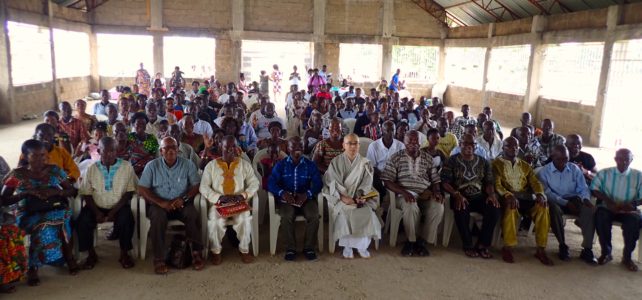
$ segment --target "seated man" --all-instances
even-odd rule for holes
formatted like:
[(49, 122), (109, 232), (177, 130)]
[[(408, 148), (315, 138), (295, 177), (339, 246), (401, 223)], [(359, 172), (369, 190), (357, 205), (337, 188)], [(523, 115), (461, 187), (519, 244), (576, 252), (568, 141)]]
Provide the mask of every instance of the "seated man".
[(69, 153), (63, 148), (57, 145), (54, 139), (55, 131), (54, 127), (46, 123), (37, 124), (34, 134), (35, 138), (43, 143), (48, 154), (48, 163), (57, 166), (65, 171), (68, 176), (68, 179), (73, 183), (77, 181), (80, 176), (80, 172), (78, 167)]
[(577, 165), (581, 170), (588, 185), (590, 185), (592, 180), (595, 175), (597, 171), (596, 164), (595, 160), (592, 155), (586, 152), (581, 151), (582, 147), (582, 137), (576, 134), (572, 134), (567, 136), (565, 144), (569, 152), (569, 161)]
[(437, 128), (439, 132), (439, 144), (437, 145), (437, 149), (442, 151), (448, 157), (452, 151), (458, 144), (458, 139), (453, 133), (449, 132), (449, 124), (446, 118), (440, 116), (437, 120)]
[(568, 152), (565, 146), (561, 145), (556, 145), (552, 152), (552, 163), (547, 164), (539, 171), (537, 175), (544, 188), (548, 200), (551, 225), (552, 230), (556, 237), (559, 243), (559, 252), (558, 256), (561, 260), (566, 261), (570, 260), (569, 249), (565, 242), (564, 225), (563, 214), (572, 214), (580, 217), (579, 221), (583, 236), (582, 251), (580, 257), (586, 262), (590, 264), (598, 263), (593, 254), (592, 249), (595, 228), (594, 221), (594, 207), (590, 200), (590, 193), (582, 174), (580, 170), (575, 164), (569, 163)]
[(554, 122), (549, 119), (544, 119), (542, 122), (542, 135), (536, 137), (536, 138), (540, 145), (541, 156), (547, 159), (552, 155), (553, 148), (558, 145), (565, 145), (566, 141), (565, 137), (554, 132)]
[(299, 137), (291, 137), (288, 143), (289, 156), (277, 163), (272, 170), (268, 183), (268, 190), (273, 194), (278, 205), (281, 218), (281, 226), (282, 235), (285, 239), (286, 249), (285, 260), (292, 261), (296, 259), (296, 244), (294, 223), (297, 215), (302, 213), (306, 220), (304, 245), (303, 252), (307, 260), (316, 260), (317, 256), (315, 252), (317, 245), (317, 233), (319, 225), (319, 216), (317, 194), (321, 191), (322, 183), (320, 174), (315, 164), (303, 156), (303, 143)]
[(136, 190), (137, 178), (130, 163), (116, 157), (116, 141), (110, 137), (103, 137), (99, 143), (100, 160), (89, 167), (82, 181), (79, 192), (86, 204), (82, 209), (75, 224), (77, 228), (80, 252), (88, 251), (88, 256), (84, 264), (84, 269), (92, 269), (98, 261), (98, 257), (94, 248), (94, 233), (98, 223), (113, 222), (114, 232), (111, 234), (119, 239), (120, 249), (120, 256), (119, 261), (122, 267), (126, 269), (134, 266), (134, 262), (128, 252), (133, 249), (132, 239), (134, 232), (135, 220), (131, 210), (130, 202)]
[[(334, 238), (339, 240), (339, 246), (344, 247), (343, 257), (349, 259), (353, 258), (355, 248), (362, 258), (369, 258), (371, 254), (367, 251), (371, 239), (381, 239), (381, 225), (375, 213), (379, 203), (378, 197), (363, 198), (373, 191), (373, 168), (369, 160), (359, 154), (359, 137), (355, 134), (349, 134), (344, 139), (345, 152), (333, 159), (327, 171), (324, 175), (324, 185), (323, 194), (333, 208), (333, 214), (329, 217), (334, 219)], [(332, 239), (329, 243), (334, 243), (337, 241)]]
[(430, 255), (423, 240), (417, 238), (417, 233), (421, 220), (421, 215), (425, 216), (425, 225), (422, 232), (428, 242), (435, 243), (437, 236), (437, 228), (443, 217), (444, 208), (440, 185), (440, 179), (431, 155), (425, 151), (419, 151), (419, 136), (417, 131), (411, 130), (405, 136), (405, 149), (393, 154), (388, 161), (381, 177), (387, 189), (401, 196), (396, 198), (396, 203), (389, 203), (401, 208), (403, 217), (404, 228), (408, 239), (402, 250), (402, 255), (407, 256), (415, 255), (424, 256)]
[(251, 263), (253, 259), (249, 252), (249, 245), (252, 232), (250, 211), (243, 211), (229, 217), (224, 217), (219, 214), (217, 207), (228, 204), (234, 204), (242, 202), (248, 202), (256, 193), (260, 187), (260, 183), (252, 167), (251, 163), (239, 157), (237, 150), (236, 140), (235, 136), (226, 136), (222, 143), (222, 157), (208, 163), (203, 172), (203, 177), (199, 189), (202, 195), (212, 204), (209, 211), (208, 229), (211, 255), (211, 260), (214, 265), (220, 265), (222, 261), (221, 253), (222, 249), (222, 240), (226, 231), (227, 221), (231, 221), (232, 228), (236, 233), (239, 240), (239, 249), (243, 263)]
[(533, 137), (533, 133), (529, 127), (519, 127), (516, 131), (516, 135), (515, 137), (518, 141), (518, 148), (517, 157), (525, 161), (534, 169), (541, 167), (543, 163), (547, 160), (547, 157), (543, 156), (541, 151), (541, 147), (537, 139)]
[(405, 148), (405, 145), (400, 141), (394, 138), (395, 132), (395, 124), (391, 121), (385, 121), (382, 126), (382, 137), (369, 145), (367, 153), (367, 157), (371, 162), (373, 166), (374, 176), (372, 185), (380, 193), (380, 200), (386, 195), (386, 190), (381, 180), (381, 174), (384, 170), (387, 162), (392, 155)]
[(256, 124), (254, 128), (256, 134), (259, 141), (270, 137), (269, 126), (270, 123), (275, 121), (281, 123), (281, 128), (287, 128), (286, 124), (281, 118), (276, 115), (275, 111), (275, 107), (274, 103), (267, 103), (265, 107), (264, 113), (258, 116)]
[(497, 136), (495, 130), (494, 124), (490, 121), (485, 121), (482, 126), (482, 135), (476, 138), (476, 140), (478, 147), (483, 148), (489, 156), (490, 160), (494, 159), (501, 154), (502, 148), (502, 142)]
[[(500, 216), (500, 205), (496, 198), (492, 171), (489, 161), (485, 158), (474, 153), (475, 143), (474, 136), (465, 133), (460, 143), (461, 153), (452, 155), (444, 165), (441, 175), (443, 187), (451, 196), (451, 207), (454, 212), (454, 218), (462, 240), (465, 254), (470, 257), (481, 257), (486, 259), (493, 258), (488, 249), (491, 245), (495, 226)], [(472, 239), (469, 225), (470, 221), (470, 212), (476, 212), (482, 214), (483, 218), (482, 226), (477, 246), (473, 248)]]
[[(477, 130), (476, 125), (469, 124), (464, 127), (464, 131), (463, 134), (468, 134), (472, 136), (474, 140), (473, 140), (473, 144), (475, 145), (474, 152), (474, 154), (480, 156), (489, 161), (493, 159), (490, 155), (487, 151), (485, 151), (487, 150), (479, 145), (474, 141), (476, 139), (477, 135)], [(451, 152), (449, 156), (452, 156), (460, 153), (461, 152), (461, 148), (458, 144), (458, 146), (454, 148)]]
[(151, 224), (150, 234), (154, 251), (154, 270), (156, 274), (166, 274), (168, 270), (165, 263), (166, 255), (165, 237), (168, 220), (177, 219), (184, 223), (187, 241), (191, 243), (193, 262), (193, 269), (200, 270), (204, 267), (203, 259), (201, 253), (203, 246), (201, 239), (201, 221), (193, 202), (194, 197), (198, 194), (199, 182), (200, 180), (197, 167), (187, 159), (178, 156), (178, 146), (173, 137), (166, 137), (161, 142), (160, 148), (161, 156), (147, 163), (140, 178), (138, 186), (138, 193), (146, 200), (147, 214)]
[[(547, 201), (544, 194), (544, 188), (537, 178), (533, 170), (528, 163), (517, 157), (518, 141), (513, 137), (508, 137), (503, 143), (503, 155), (497, 158), (492, 162), (493, 172), (495, 176), (495, 189), (503, 201), (504, 214), (502, 218), (502, 225), (504, 244), (502, 255), (503, 260), (509, 263), (513, 263), (512, 247), (517, 246), (517, 232), (520, 214), (529, 214), (535, 224), (537, 250), (535, 255), (544, 265), (554, 265), (545, 252), (550, 222)], [(527, 127), (521, 127), (528, 131)]]
[(595, 217), (595, 223), (602, 252), (598, 260), (599, 265), (604, 265), (612, 260), (611, 229), (613, 221), (621, 222), (622, 226), (624, 244), (622, 263), (629, 271), (637, 271), (638, 267), (631, 259), (632, 253), (635, 249), (636, 243), (639, 237), (640, 223), (640, 212), (636, 209), (642, 199), (642, 172), (630, 168), (633, 158), (632, 152), (628, 149), (618, 149), (615, 157), (616, 167), (599, 170), (592, 182), (591, 189), (598, 202), (598, 207)]

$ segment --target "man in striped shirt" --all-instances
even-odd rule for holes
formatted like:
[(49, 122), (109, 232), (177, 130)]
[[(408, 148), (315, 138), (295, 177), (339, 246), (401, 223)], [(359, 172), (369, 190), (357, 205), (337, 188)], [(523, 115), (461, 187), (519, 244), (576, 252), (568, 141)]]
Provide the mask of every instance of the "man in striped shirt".
[(622, 264), (630, 271), (637, 271), (638, 267), (631, 259), (631, 255), (634, 250), (639, 237), (640, 223), (640, 213), (637, 208), (642, 197), (642, 172), (629, 167), (633, 159), (633, 153), (628, 149), (618, 149), (615, 158), (616, 166), (599, 171), (593, 180), (591, 187), (593, 194), (597, 199), (596, 227), (602, 252), (598, 262), (601, 266), (612, 260), (611, 228), (613, 221), (621, 222), (625, 246), (623, 252)]
[(404, 140), (405, 150), (398, 151), (390, 157), (382, 174), (381, 178), (387, 189), (402, 197), (396, 197), (396, 203), (389, 204), (401, 208), (404, 227), (408, 240), (402, 250), (402, 255), (407, 256), (415, 255), (422, 256), (430, 255), (423, 240), (417, 238), (417, 233), (421, 220), (422, 215), (426, 216), (423, 234), (429, 243), (436, 243), (437, 229), (443, 217), (444, 210), (443, 199), (440, 188), (440, 177), (429, 153), (419, 150), (419, 136), (417, 131), (413, 130), (407, 133)]

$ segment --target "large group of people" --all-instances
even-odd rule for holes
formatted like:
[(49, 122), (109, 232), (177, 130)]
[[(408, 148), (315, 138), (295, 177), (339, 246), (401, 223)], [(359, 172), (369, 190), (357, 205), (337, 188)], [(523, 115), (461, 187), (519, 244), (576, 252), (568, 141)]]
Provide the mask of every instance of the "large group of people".
[[(0, 159), (2, 178), (0, 228), (0, 291), (15, 292), (15, 282), (26, 276), (28, 285), (39, 285), (38, 269), (45, 264), (66, 264), (71, 275), (95, 267), (99, 259), (94, 247), (96, 224), (114, 222), (108, 239), (120, 241), (119, 264), (126, 269), (134, 266), (132, 238), (137, 221), (130, 207), (138, 196), (144, 199), (150, 226), (155, 274), (168, 274), (166, 236), (169, 219), (183, 221), (193, 269), (200, 270), (205, 266), (204, 252), (214, 266), (222, 263), (222, 241), (226, 236), (238, 250), (244, 264), (254, 261), (250, 251), (252, 233), (250, 202), (261, 188), (272, 195), (280, 217), (285, 260), (294, 261), (298, 255), (294, 227), (297, 214), (305, 218), (305, 236), (302, 253), (306, 260), (317, 260), (317, 234), (323, 220), (318, 201), (327, 201), (333, 241), (343, 248), (343, 258), (370, 258), (370, 241), (381, 239), (383, 223), (392, 221), (387, 208), (400, 209), (406, 240), (400, 252), (404, 256), (429, 256), (428, 244), (435, 244), (445, 210), (452, 210), (466, 257), (492, 259), (490, 248), (498, 231), (503, 237), (502, 260), (514, 263), (513, 251), (519, 230), (535, 230), (536, 258), (545, 265), (555, 264), (545, 251), (550, 228), (559, 242), (558, 258), (565, 262), (571, 257), (564, 233), (564, 215), (576, 215), (583, 234), (581, 259), (590, 264), (605, 264), (612, 260), (611, 229), (614, 220), (622, 224), (625, 245), (622, 262), (631, 272), (638, 269), (631, 256), (639, 237), (640, 217), (637, 207), (642, 199), (642, 175), (630, 167), (633, 155), (627, 148), (616, 151), (616, 167), (597, 171), (594, 158), (582, 150), (582, 139), (577, 133), (564, 137), (554, 132), (554, 121), (544, 118), (540, 129), (533, 125), (530, 113), (522, 114), (522, 124), (505, 137), (489, 106), (475, 116), (468, 105), (461, 106), (461, 117), (447, 110), (439, 97), (402, 97), (403, 83), (398, 69), (390, 82), (368, 90), (356, 88), (346, 80), (335, 86), (326, 65), (300, 76), (295, 65), (289, 77), (290, 91), (278, 100), (285, 77), (276, 64), (271, 75), (262, 72), (260, 84), (247, 84), (242, 73), (238, 82), (219, 83), (213, 76), (202, 82), (195, 80), (188, 86), (177, 66), (167, 87), (158, 75), (153, 80), (142, 64), (133, 87), (121, 87), (115, 103), (106, 89), (90, 115), (84, 100), (59, 104), (59, 111), (44, 112), (44, 122), (36, 127), (32, 138), (23, 143), (19, 165), (12, 170)], [(87, 257), (78, 265), (72, 249), (72, 230), (77, 232), (79, 251)], [(198, 197), (207, 202), (207, 224), (202, 222), (195, 202)], [(68, 198), (81, 198), (83, 205), (74, 221)], [(472, 212), (482, 215), (481, 228), (470, 229)], [(593, 254), (593, 238), (597, 230), (601, 252), (598, 258)], [(278, 116), (275, 104), (285, 103), (285, 116)], [(267, 81), (273, 81), (273, 98), (269, 96)], [(253, 159), (261, 166), (261, 174), (251, 166)]]

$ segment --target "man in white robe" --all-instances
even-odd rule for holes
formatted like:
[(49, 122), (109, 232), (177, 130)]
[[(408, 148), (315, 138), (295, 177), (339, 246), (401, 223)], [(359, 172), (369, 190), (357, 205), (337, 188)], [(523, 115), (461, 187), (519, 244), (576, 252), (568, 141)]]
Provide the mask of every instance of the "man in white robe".
[(374, 190), (372, 185), (373, 179), (373, 168), (369, 160), (359, 154), (359, 137), (355, 134), (350, 134), (344, 138), (344, 153), (334, 158), (324, 176), (325, 185), (322, 192), (328, 201), (330, 216), (334, 221), (334, 227), (333, 231), (335, 240), (329, 242), (334, 243), (339, 239), (339, 246), (344, 247), (343, 254), (344, 258), (353, 258), (353, 252), (355, 248), (361, 257), (369, 258), (371, 254), (367, 251), (371, 239), (381, 239), (381, 224), (374, 211), (379, 205), (379, 195), (367, 198)]

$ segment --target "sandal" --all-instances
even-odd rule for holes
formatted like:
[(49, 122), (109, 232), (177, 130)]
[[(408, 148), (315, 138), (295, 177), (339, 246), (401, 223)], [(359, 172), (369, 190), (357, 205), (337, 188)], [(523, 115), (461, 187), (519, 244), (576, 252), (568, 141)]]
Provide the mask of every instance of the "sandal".
[(76, 262), (75, 260), (70, 260), (72, 261), (67, 262), (68, 270), (69, 275), (74, 276), (75, 276), (79, 273), (80, 269), (80, 268)]
[(198, 271), (203, 269), (205, 264), (204, 265), (204, 261), (200, 251), (194, 251), (192, 254), (192, 266), (193, 270), (197, 270)]
[(477, 252), (481, 258), (485, 259), (489, 259), (493, 258), (493, 256), (489, 251), (487, 248), (479, 248), (478, 247)]
[(553, 266), (554, 264), (552, 260), (548, 257), (544, 251), (537, 251), (535, 255), (534, 256), (543, 264), (549, 266)]
[(622, 264), (627, 268), (627, 270), (634, 272), (637, 272), (638, 270), (638, 266), (630, 259), (626, 260), (622, 260)]
[(157, 261), (155, 262), (154, 263), (154, 272), (159, 275), (164, 275), (168, 273), (168, 269), (167, 266), (164, 261)]
[[(82, 268), (85, 270), (89, 270), (93, 269), (98, 262), (98, 258), (95, 256), (88, 256), (82, 264)], [(71, 267), (70, 268), (71, 270)]]
[(503, 247), (501, 253), (502, 251), (502, 258), (505, 262), (510, 263), (514, 263), (514, 258), (511, 249), (507, 247)]
[(30, 286), (39, 286), (41, 282), (37, 273), (37, 269), (29, 269), (27, 273), (27, 284)]
[(124, 255), (126, 256), (122, 256), (119, 260), (120, 265), (121, 263), (122, 268), (127, 269), (134, 267), (135, 264), (134, 263), (132, 259), (129, 255)]
[(464, 250), (465, 255), (471, 258), (475, 258), (479, 257), (479, 256), (478, 252), (472, 249), (467, 249), (469, 250)]

